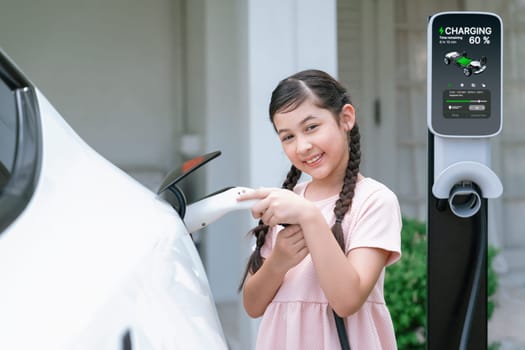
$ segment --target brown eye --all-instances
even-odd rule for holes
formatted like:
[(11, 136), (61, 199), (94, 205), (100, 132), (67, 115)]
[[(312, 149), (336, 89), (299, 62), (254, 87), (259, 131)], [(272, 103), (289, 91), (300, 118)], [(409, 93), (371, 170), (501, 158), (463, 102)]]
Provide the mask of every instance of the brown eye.
[(317, 124), (311, 124), (313, 125), (308, 125), (305, 130), (307, 131), (305, 132), (309, 132), (314, 130), (318, 128), (319, 125)]
[(291, 140), (293, 137), (293, 135), (286, 135), (282, 137), (281, 140), (283, 142), (285, 142)]

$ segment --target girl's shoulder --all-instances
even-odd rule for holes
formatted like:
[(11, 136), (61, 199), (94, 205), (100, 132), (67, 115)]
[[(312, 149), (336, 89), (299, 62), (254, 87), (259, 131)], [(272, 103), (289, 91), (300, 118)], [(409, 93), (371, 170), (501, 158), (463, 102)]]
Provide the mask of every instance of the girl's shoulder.
[(347, 214), (347, 216), (353, 216), (355, 219), (367, 212), (398, 212), (400, 209), (399, 201), (395, 193), (383, 183), (374, 179), (369, 177), (364, 177), (356, 185), (354, 196), (352, 200), (352, 206), (350, 210)]
[(395, 193), (391, 189), (381, 182), (369, 177), (365, 177), (356, 183), (355, 195), (363, 198), (367, 198), (371, 196), (383, 196), (392, 198), (396, 198)]

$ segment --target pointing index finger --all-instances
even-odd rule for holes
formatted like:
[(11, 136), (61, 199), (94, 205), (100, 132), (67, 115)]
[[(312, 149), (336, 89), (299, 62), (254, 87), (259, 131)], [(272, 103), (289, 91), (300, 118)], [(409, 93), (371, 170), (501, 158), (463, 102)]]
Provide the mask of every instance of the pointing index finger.
[(271, 189), (267, 188), (259, 188), (259, 189), (248, 191), (245, 193), (240, 195), (237, 199), (239, 201), (249, 200), (258, 199), (262, 199), (266, 198), (271, 191)]

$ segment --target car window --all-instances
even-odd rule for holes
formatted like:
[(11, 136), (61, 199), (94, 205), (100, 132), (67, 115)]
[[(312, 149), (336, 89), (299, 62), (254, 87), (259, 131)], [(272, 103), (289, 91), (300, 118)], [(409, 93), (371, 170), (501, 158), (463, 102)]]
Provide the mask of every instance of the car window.
[(0, 49), (0, 234), (4, 233), (5, 229), (21, 214), (31, 199), (35, 189), (40, 173), (42, 149), (41, 142), (40, 116), (36, 96), (36, 90), (8, 57)]
[(16, 142), (16, 109), (14, 93), (8, 87), (4, 81), (0, 81), (0, 86), (0, 191), (4, 188), (9, 178), (12, 171), (15, 156)]

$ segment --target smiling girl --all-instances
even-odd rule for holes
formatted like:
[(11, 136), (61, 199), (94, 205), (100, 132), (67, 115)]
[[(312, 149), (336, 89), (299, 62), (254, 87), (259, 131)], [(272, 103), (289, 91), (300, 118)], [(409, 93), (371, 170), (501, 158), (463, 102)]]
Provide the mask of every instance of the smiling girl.
[[(397, 349), (393, 325), (383, 297), (383, 286), (385, 267), (397, 261), (401, 256), (400, 245), (401, 217), (397, 198), (386, 186), (360, 173), (360, 137), (353, 107), (344, 87), (327, 73), (315, 69), (300, 72), (281, 81), (272, 93), (269, 111), (271, 120), (285, 153), (292, 165), (281, 189), (262, 188), (242, 196), (239, 200), (259, 199), (252, 208), (252, 215), (260, 220), (259, 225), (252, 231), (256, 239), (256, 247), (248, 263), (242, 286), (244, 308), (251, 317), (262, 317), (257, 340), (257, 349), (326, 349), (351, 348), (355, 350)], [(310, 174), (311, 180), (298, 183), (302, 173)]]

